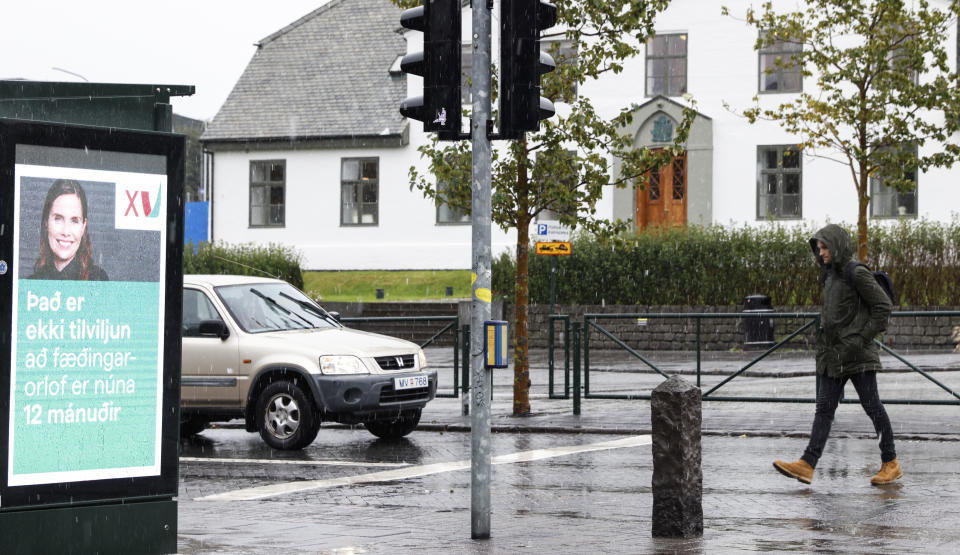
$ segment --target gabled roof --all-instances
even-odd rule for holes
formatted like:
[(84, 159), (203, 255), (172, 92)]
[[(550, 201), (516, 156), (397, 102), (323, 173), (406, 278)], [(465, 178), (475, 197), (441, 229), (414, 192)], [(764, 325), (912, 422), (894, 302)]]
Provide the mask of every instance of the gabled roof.
[(395, 60), (406, 52), (405, 39), (397, 32), (401, 10), (387, 0), (331, 0), (326, 4), (260, 41), (256, 52), (225, 102), (201, 138), (204, 142), (295, 141), (351, 138), (401, 136), (407, 124), (397, 109), (406, 95), (406, 82), (402, 75), (392, 77), (389, 71)]

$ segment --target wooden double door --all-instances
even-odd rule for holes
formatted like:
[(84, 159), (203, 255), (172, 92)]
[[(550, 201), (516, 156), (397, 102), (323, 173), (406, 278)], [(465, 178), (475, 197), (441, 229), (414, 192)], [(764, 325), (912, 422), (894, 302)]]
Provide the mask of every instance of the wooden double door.
[(687, 157), (685, 152), (672, 158), (670, 162), (657, 171), (648, 173), (647, 187), (643, 189), (637, 188), (636, 219), (638, 231), (650, 227), (669, 226), (678, 227), (685, 226), (687, 222)]

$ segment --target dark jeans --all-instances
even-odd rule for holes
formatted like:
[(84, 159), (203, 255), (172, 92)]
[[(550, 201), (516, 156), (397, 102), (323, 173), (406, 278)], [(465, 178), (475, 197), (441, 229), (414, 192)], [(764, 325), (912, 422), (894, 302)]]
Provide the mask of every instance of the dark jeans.
[(889, 462), (896, 458), (893, 433), (889, 418), (879, 397), (875, 371), (871, 371), (854, 375), (847, 378), (835, 379), (825, 375), (821, 376), (816, 405), (816, 411), (809, 443), (801, 458), (814, 468), (822, 454), (845, 384), (848, 379), (854, 384), (862, 406), (872, 421), (878, 436), (882, 462)]

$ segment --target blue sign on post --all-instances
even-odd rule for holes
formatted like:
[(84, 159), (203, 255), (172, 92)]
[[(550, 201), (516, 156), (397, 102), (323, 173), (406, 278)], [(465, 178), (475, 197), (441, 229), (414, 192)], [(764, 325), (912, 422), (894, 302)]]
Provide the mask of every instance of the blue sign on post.
[(209, 240), (208, 234), (209, 224), (209, 202), (190, 202), (185, 204), (184, 209), (184, 245), (192, 244), (195, 252), (199, 244)]

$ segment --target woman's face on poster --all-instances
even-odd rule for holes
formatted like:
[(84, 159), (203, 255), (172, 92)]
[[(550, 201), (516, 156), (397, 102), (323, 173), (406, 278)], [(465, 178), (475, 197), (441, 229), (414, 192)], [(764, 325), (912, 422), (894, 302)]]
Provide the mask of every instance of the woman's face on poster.
[(85, 231), (86, 221), (84, 217), (80, 198), (74, 194), (65, 194), (56, 198), (51, 206), (47, 223), (47, 239), (55, 260), (55, 265), (58, 270), (62, 270), (73, 259), (76, 254)]

